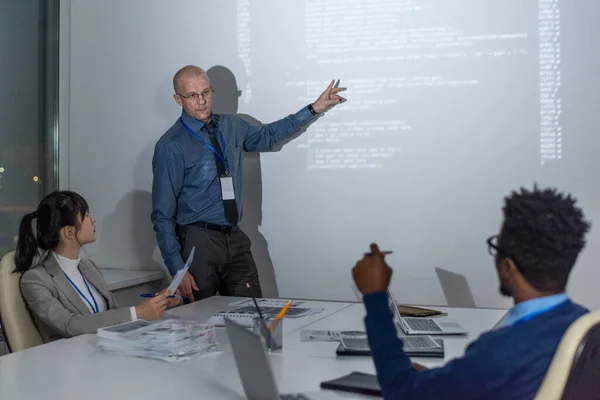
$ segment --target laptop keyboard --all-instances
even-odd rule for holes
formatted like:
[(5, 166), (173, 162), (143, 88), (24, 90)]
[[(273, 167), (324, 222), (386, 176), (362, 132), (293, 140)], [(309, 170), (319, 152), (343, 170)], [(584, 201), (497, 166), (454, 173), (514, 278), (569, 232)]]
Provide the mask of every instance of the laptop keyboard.
[(442, 332), (442, 329), (435, 323), (431, 319), (409, 318), (404, 318), (404, 322), (414, 331), (433, 332)]
[(430, 348), (437, 347), (437, 344), (430, 339), (430, 338), (426, 336), (424, 337), (402, 337), (402, 342), (406, 348)]
[(304, 395), (299, 393), (294, 393), (296, 394), (288, 394), (280, 395), (280, 399), (283, 400), (311, 400), (310, 398)]

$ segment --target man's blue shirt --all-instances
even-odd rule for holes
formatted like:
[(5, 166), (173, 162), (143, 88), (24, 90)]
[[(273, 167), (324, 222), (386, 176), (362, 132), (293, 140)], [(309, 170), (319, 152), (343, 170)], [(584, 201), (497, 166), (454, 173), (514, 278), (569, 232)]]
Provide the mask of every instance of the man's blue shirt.
[[(181, 248), (176, 235), (175, 227), (201, 221), (221, 225), (228, 225), (224, 212), (219, 178), (214, 153), (206, 144), (192, 135), (183, 125), (182, 121), (201, 138), (209, 144), (210, 139), (204, 127), (204, 123), (182, 112), (181, 118), (156, 143), (152, 164), (153, 172), (152, 200), (153, 208), (151, 217), (157, 237), (157, 241), (167, 267), (172, 275), (185, 265), (180, 253)], [(242, 152), (265, 152), (273, 150), (276, 145), (297, 133), (314, 118), (307, 106), (298, 112), (269, 124), (252, 124), (235, 115), (229, 114), (212, 115), (219, 131), (217, 137), (224, 151), (224, 155), (233, 178), (233, 183), (238, 213), (241, 219), (243, 212), (242, 184), (243, 180)]]
[(502, 327), (511, 326), (516, 322), (525, 320), (559, 305), (560, 304), (568, 300), (567, 294), (563, 292), (559, 294), (547, 296), (530, 300), (517, 304), (510, 310), (502, 323)]

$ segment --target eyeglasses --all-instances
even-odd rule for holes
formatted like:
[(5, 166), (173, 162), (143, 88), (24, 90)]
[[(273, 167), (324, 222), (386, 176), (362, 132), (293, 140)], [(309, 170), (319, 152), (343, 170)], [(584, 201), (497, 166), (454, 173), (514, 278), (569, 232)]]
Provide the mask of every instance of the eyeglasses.
[(205, 100), (211, 97), (211, 96), (214, 91), (211, 86), (200, 93), (197, 93), (193, 92), (186, 95), (184, 95), (177, 93), (176, 94), (181, 97), (185, 99), (190, 99), (196, 101), (201, 97)]
[(487, 239), (487, 243), (488, 249), (489, 254), (495, 257), (497, 255), (501, 253), (500, 249), (499, 248), (496, 243), (497, 243), (498, 239), (498, 235), (493, 235)]
[(489, 254), (495, 257), (498, 256), (505, 258), (510, 258), (518, 269), (523, 272), (523, 270), (520, 265), (515, 258), (505, 251), (499, 247), (497, 243), (498, 241), (498, 235), (493, 235), (487, 239), (487, 243), (488, 249)]

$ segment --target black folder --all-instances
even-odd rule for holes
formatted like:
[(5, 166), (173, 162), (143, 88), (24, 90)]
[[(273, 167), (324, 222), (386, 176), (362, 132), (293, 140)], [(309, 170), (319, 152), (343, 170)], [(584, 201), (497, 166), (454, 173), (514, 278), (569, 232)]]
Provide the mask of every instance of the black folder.
[(353, 372), (349, 374), (332, 380), (321, 382), (320, 387), (324, 389), (336, 390), (376, 396), (382, 396), (382, 391), (375, 375), (358, 372)]

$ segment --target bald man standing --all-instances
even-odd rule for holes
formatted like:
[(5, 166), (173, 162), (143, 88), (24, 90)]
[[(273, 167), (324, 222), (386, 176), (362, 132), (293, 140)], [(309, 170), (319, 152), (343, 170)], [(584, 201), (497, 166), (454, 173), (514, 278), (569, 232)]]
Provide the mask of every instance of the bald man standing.
[[(296, 113), (269, 124), (250, 124), (236, 115), (212, 113), (212, 89), (206, 72), (197, 66), (184, 66), (173, 77), (174, 99), (182, 108), (181, 116), (156, 144), (153, 159), (152, 220), (161, 252), (166, 265), (172, 275), (183, 267), (192, 247), (196, 248), (193, 262), (178, 291), (190, 301), (206, 298), (217, 294), (232, 296), (262, 296), (257, 269), (250, 248), (250, 238), (238, 228), (242, 211), (242, 152), (264, 152), (273, 150), (276, 145), (298, 133), (312, 120), (331, 107), (345, 100), (336, 94), (345, 89), (334, 87), (333, 81), (317, 100)], [(252, 292), (248, 292), (246, 283), (250, 283)]]

